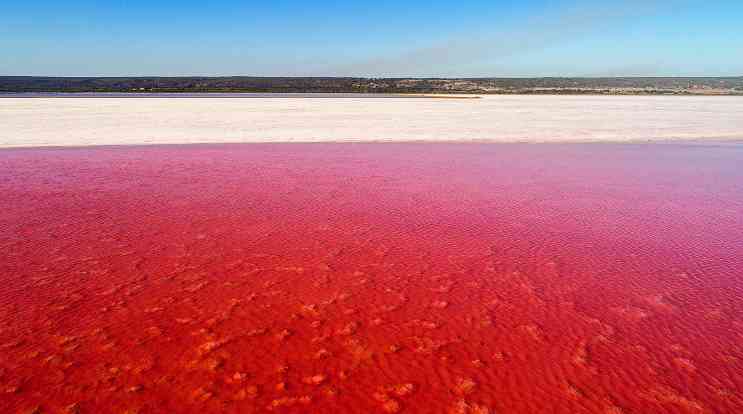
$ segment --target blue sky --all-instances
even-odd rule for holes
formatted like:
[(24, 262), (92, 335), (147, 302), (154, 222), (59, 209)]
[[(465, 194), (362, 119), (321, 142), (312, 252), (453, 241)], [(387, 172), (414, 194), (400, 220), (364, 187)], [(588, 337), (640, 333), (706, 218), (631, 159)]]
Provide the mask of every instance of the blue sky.
[(691, 0), (559, 1), (529, 0), (508, 2), (495, 0), (459, 1), (422, 0), (402, 1), (305, 1), (285, 0), (263, 1), (141, 1), (44, 0), (19, 2), (7, 0), (0, 10), (0, 75), (120, 76), (131, 75), (369, 76), (743, 76), (743, 0)]

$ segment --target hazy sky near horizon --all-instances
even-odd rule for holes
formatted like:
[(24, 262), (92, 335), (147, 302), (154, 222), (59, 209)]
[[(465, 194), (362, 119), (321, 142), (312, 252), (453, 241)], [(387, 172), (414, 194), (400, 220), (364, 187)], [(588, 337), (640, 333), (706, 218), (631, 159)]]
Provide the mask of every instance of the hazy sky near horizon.
[(350, 76), (731, 76), (743, 75), (743, 0), (644, 0), (606, 1), (571, 0), (528, 0), (517, 2), (493, 0), (458, 1), (412, 0), (403, 2), (383, 0), (373, 1), (286, 0), (260, 1), (217, 0), (209, 2), (187, 0), (173, 1), (40, 0), (33, 2), (7, 1), (0, 13), (0, 75), (101, 76), (161, 75)]

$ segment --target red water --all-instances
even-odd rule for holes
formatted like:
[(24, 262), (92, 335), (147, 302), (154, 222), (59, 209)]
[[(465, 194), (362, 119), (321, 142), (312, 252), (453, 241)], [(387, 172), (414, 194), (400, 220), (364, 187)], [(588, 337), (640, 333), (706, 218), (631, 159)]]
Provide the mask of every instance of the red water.
[(743, 145), (654, 145), (286, 144), (3, 150), (0, 160), (0, 413), (218, 413), (283, 412), (306, 413), (734, 413), (743, 411)]

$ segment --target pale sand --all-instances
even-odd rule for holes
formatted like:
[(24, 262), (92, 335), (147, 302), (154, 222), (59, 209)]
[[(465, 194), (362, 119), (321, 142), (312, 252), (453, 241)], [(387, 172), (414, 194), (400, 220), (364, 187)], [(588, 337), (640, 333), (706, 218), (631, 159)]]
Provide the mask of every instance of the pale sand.
[(707, 140), (743, 140), (743, 97), (516, 96), (486, 96), (481, 99), (365, 98), (115, 98), (0, 98), (0, 147), (173, 143), (350, 141), (466, 141), (529, 142)]

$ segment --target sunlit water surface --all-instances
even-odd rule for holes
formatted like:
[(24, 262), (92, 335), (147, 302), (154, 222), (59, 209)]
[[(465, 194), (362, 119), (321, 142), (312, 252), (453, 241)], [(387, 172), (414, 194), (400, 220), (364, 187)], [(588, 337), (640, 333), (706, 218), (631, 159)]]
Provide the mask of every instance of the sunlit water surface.
[(65, 149), (24, 149), (0, 151), (0, 410), (4, 413), (242, 413), (274, 411), (292, 413), (743, 413), (743, 145), (683, 145), (291, 144), (256, 144)]

